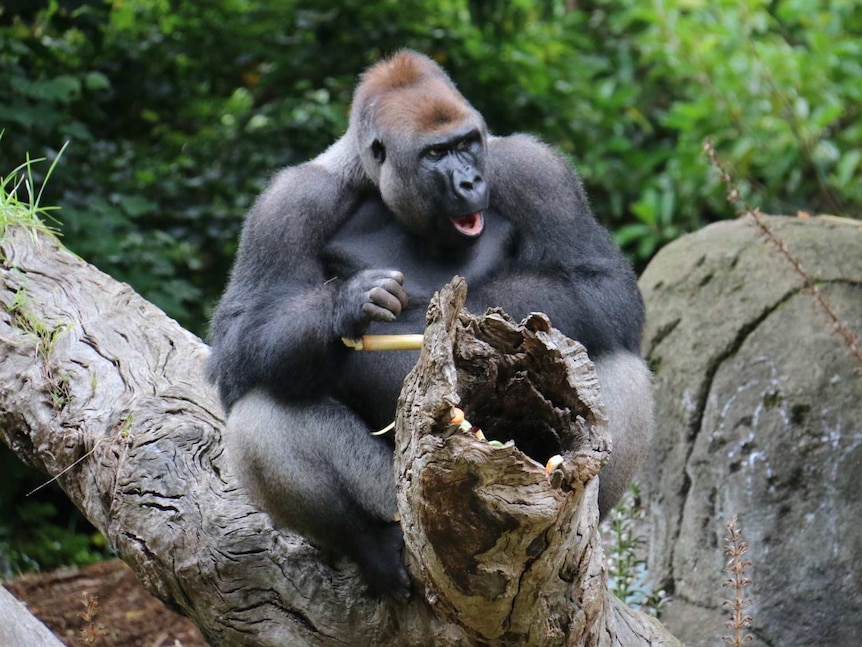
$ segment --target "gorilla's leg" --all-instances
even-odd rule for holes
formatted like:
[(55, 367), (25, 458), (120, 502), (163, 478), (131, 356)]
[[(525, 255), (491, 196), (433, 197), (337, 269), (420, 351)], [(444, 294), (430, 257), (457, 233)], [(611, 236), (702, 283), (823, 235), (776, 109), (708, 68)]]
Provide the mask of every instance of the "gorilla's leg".
[(599, 475), (599, 494), (598, 499), (600, 515), (603, 519), (625, 492), (634, 476), (646, 452), (653, 431), (653, 398), (651, 392), (651, 377), (649, 369), (640, 357), (626, 352), (618, 352), (599, 357), (595, 362), (596, 370), (606, 406), (612, 443), (612, 452), (608, 463), (602, 469)]
[(347, 554), (359, 565), (369, 585), (377, 591), (401, 598), (409, 597), (409, 580), (401, 562), (403, 539), (400, 524), (394, 521), (396, 510), (392, 450), (383, 439), (371, 436), (362, 421), (349, 408), (331, 399), (300, 404), (283, 404), (260, 390), (246, 395), (233, 406), (227, 421), (226, 444), (229, 460), (255, 501), (271, 515), (276, 525), (293, 529), (324, 550)]

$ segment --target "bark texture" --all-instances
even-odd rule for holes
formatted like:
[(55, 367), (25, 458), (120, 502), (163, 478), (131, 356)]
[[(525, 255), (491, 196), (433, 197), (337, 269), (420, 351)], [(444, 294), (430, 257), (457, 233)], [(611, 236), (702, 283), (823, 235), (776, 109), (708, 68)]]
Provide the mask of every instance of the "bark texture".
[[(462, 311), (465, 286), (456, 281), (431, 308), (421, 360), (407, 380), (398, 406), (396, 463), (400, 510), (405, 528), (408, 566), (418, 590), (408, 606), (368, 597), (354, 566), (343, 560), (329, 565), (301, 537), (277, 530), (236, 485), (222, 454), (222, 415), (214, 391), (202, 375), (208, 347), (130, 290), (66, 251), (50, 238), (11, 228), (0, 245), (0, 436), (22, 460), (55, 478), (153, 594), (194, 620), (213, 645), (364, 645), (408, 647), (430, 645), (678, 645), (658, 623), (625, 607), (607, 592), (597, 531), (596, 474), (609, 452), (594, 370), (580, 346), (558, 334), (540, 314), (519, 325), (497, 312), (475, 319)], [(496, 446), (448, 425), (449, 408), (458, 403), (490, 439), (514, 440), (514, 446)], [(542, 462), (555, 453), (564, 456), (563, 466), (548, 477)]]

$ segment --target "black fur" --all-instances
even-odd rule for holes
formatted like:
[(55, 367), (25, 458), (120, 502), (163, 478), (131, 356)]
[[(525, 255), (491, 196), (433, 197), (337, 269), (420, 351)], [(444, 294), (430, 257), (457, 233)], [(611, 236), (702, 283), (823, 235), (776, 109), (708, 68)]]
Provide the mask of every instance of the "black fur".
[[(584, 344), (609, 382), (611, 428), (616, 452), (601, 481), (603, 512), (614, 503), (631, 478), (651, 424), (648, 376), (639, 355), (644, 309), (633, 271), (590, 212), (579, 178), (555, 151), (523, 134), (487, 140), (481, 120), (439, 141), (450, 149), (427, 156), (428, 136), (421, 146), (408, 138), (375, 132), (371, 170), (362, 164), (352, 130), (326, 153), (306, 164), (282, 170), (247, 215), (231, 279), (212, 321), (210, 372), (228, 412), (228, 453), (244, 484), (278, 524), (299, 530), (324, 549), (353, 557), (375, 590), (406, 598), (410, 586), (400, 560), (401, 534), (397, 523), (391, 450), (386, 441), (368, 434), (391, 422), (403, 378), (416, 361), (416, 352), (358, 353), (343, 346), (340, 338), (369, 333), (421, 333), (429, 297), (456, 274), (466, 277), (469, 288), (468, 307), (477, 313), (498, 305), (518, 319), (535, 310), (547, 313), (556, 327)], [(481, 236), (462, 235), (448, 220), (486, 206)], [(626, 407), (640, 407), (639, 418)]]

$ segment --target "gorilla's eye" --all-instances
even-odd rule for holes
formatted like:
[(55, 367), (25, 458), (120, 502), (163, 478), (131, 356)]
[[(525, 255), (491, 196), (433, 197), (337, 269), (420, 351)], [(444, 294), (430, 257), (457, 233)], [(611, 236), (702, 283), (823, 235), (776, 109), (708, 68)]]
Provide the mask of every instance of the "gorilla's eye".
[(381, 164), (385, 161), (386, 155), (385, 147), (379, 139), (375, 139), (371, 146), (372, 154), (374, 158), (377, 163)]
[(456, 150), (460, 151), (464, 151), (470, 148), (473, 140), (470, 138), (466, 138), (459, 141), (456, 145)]
[(446, 149), (442, 147), (431, 147), (425, 151), (425, 156), (432, 160), (439, 160), (443, 158), (447, 153)]

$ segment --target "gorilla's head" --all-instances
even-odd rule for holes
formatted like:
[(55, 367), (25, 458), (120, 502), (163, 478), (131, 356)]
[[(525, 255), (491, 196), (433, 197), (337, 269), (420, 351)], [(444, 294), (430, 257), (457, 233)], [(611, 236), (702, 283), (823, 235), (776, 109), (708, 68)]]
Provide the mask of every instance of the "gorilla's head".
[(489, 204), (489, 192), (486, 180), (487, 131), (483, 118), (463, 97), (440, 67), (427, 57), (411, 51), (403, 51), (367, 70), (354, 95), (351, 126), (364, 171), (379, 189), (382, 199), (399, 221), (412, 231), (446, 246), (464, 245), (480, 236), (484, 227), (483, 212)]

